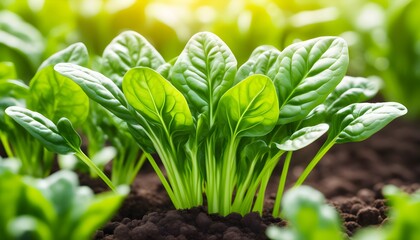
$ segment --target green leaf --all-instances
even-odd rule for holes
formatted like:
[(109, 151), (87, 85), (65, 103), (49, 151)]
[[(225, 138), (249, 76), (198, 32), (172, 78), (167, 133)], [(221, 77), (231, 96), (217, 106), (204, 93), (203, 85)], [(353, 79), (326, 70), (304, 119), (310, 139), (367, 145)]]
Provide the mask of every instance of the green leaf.
[(103, 67), (101, 72), (115, 82), (120, 88), (121, 86), (123, 77), (128, 70), (135, 67), (148, 67), (156, 70), (166, 62), (156, 49), (141, 35), (133, 31), (125, 31), (112, 40), (112, 41), (105, 49), (103, 55)]
[(24, 128), (33, 136), (37, 139), (49, 150), (61, 154), (66, 154), (74, 152), (68, 145), (66, 141), (59, 133), (57, 128), (55, 124), (48, 119), (42, 115), (36, 112), (31, 111), (21, 107), (14, 106), (6, 108), (6, 114), (12, 118), (20, 125)]
[(29, 93), (29, 87), (24, 83), (18, 80), (14, 80), (8, 79), (9, 80), (4, 80), (0, 81), (0, 96), (1, 98), (8, 97), (12, 97), (18, 99), (24, 99), (28, 97)]
[(201, 114), (205, 114), (210, 122), (209, 127), (213, 124), (215, 111), (218, 103), (223, 94), (232, 86), (237, 69), (237, 62), (233, 54), (226, 44), (217, 36), (208, 32), (202, 32), (196, 34), (191, 38), (173, 66), (171, 75), (173, 84), (182, 92), (187, 100), (195, 119)]
[(62, 118), (58, 121), (57, 126), (58, 130), (61, 135), (69, 144), (71, 146), (75, 149), (79, 149), (81, 146), (81, 142), (82, 144), (81, 138), (78, 133), (74, 130), (73, 126), (69, 119), (65, 118)]
[(13, 63), (11, 62), (0, 62), (0, 81), (5, 80), (12, 79), (16, 79), (17, 77), (15, 67)]
[(354, 142), (361, 141), (366, 139), (381, 129), (394, 119), (407, 113), (407, 109), (401, 104), (392, 102), (386, 102), (382, 103), (356, 103), (348, 106), (339, 111), (333, 116), (332, 121), (331, 130), (329, 134), (329, 139), (335, 139), (336, 143)]
[(93, 201), (89, 201), (89, 205), (83, 213), (75, 224), (75, 228), (73, 229), (72, 234), (71, 240), (87, 239), (91, 238), (93, 233), (98, 229), (104, 225), (109, 219), (111, 219), (115, 212), (120, 206), (126, 195), (128, 194), (129, 190), (127, 186), (120, 186), (115, 193), (103, 193), (96, 195)]
[(55, 173), (46, 178), (30, 184), (33, 184), (44, 196), (51, 203), (55, 210), (57, 216), (63, 216), (67, 214), (71, 210), (72, 204), (75, 199), (75, 195), (78, 184), (78, 178), (76, 174), (70, 171), (63, 170)]
[(45, 48), (43, 39), (41, 33), (35, 28), (31, 25), (25, 22), (17, 15), (11, 12), (7, 11), (0, 11), (0, 43), (20, 53), (27, 58), (33, 67), (38, 66)]
[(368, 100), (376, 95), (379, 90), (381, 86), (381, 82), (376, 78), (372, 78), (352, 77), (346, 76), (335, 89), (327, 98), (324, 103), (324, 104), (329, 115), (333, 115), (335, 113), (339, 110), (350, 104), (355, 103), (362, 102)]
[(327, 132), (329, 128), (329, 124), (323, 124), (323, 123), (315, 126), (307, 127), (300, 129), (291, 135), (281, 141), (281, 143), (276, 143), (277, 148), (281, 150), (288, 151), (295, 151), (303, 148), (310, 144), (320, 137), (326, 132)]
[(72, 63), (83, 66), (86, 66), (88, 62), (89, 58), (88, 52), (86, 46), (82, 43), (75, 43), (64, 49), (54, 54), (44, 61), (38, 69), (38, 71), (48, 66), (53, 66), (59, 63), (63, 63), (65, 62)]
[(150, 120), (163, 126), (171, 133), (180, 130), (190, 129), (193, 125), (192, 117), (185, 98), (174, 86), (155, 71), (149, 68), (140, 67), (129, 70), (124, 77), (122, 86), (125, 95), (129, 103), (139, 112)]
[(55, 238), (52, 236), (50, 227), (44, 222), (32, 216), (23, 215), (17, 217), (12, 220), (8, 226), (10, 232), (14, 239), (21, 239), (42, 240), (51, 240)]
[(33, 110), (41, 113), (50, 119), (54, 122), (57, 122), (60, 118), (65, 117), (67, 118), (76, 125), (82, 124), (87, 118), (89, 110), (89, 99), (79, 86), (66, 77), (63, 76), (54, 71), (51, 65), (40, 70), (31, 81), (30, 85), (31, 101), (28, 102), (28, 107)]
[(254, 50), (247, 62), (246, 62), (239, 68), (235, 78), (235, 84), (236, 84), (247, 77), (254, 74), (261, 74), (266, 75), (271, 67), (276, 61), (280, 53), (279, 50), (272, 46), (264, 46), (259, 47)]
[(217, 115), (220, 119), (219, 122), (223, 124), (227, 124), (230, 129), (231, 134), (239, 136), (262, 136), (270, 132), (275, 125), (278, 119), (278, 102), (274, 86), (272, 82), (268, 77), (261, 75), (253, 75), (242, 81), (227, 91), (220, 100)]
[[(341, 225), (338, 214), (333, 207), (329, 206), (325, 201), (325, 199), (321, 193), (307, 186), (300, 186), (302, 187), (290, 189), (285, 195), (281, 206), (288, 206), (283, 209), (284, 218), (289, 221), (290, 225), (288, 229), (291, 239), (342, 239), (342, 233), (340, 227)], [(285, 237), (287, 236), (281, 234), (273, 237), (273, 239), (290, 239)], [(280, 234), (279, 232), (273, 232), (269, 234)]]
[(133, 118), (130, 112), (128, 103), (123, 93), (113, 81), (99, 73), (77, 65), (69, 63), (60, 63), (53, 68), (59, 73), (71, 79), (81, 87), (88, 97), (101, 105), (118, 117), (127, 122), (133, 122)]
[(268, 72), (268, 76), (273, 80), (277, 91), (280, 107), (280, 114), (279, 123), (284, 124), (303, 119), (313, 108), (322, 103), (335, 88), (343, 78), (346, 72), (348, 64), (348, 51), (346, 42), (343, 39), (334, 37), (322, 37), (290, 45), (281, 52), (276, 61)]

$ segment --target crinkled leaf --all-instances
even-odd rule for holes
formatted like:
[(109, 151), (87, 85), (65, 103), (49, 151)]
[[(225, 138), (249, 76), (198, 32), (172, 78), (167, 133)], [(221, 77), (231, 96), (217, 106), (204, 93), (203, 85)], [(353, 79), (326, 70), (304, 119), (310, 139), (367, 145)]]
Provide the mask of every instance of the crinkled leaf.
[(77, 65), (69, 63), (60, 63), (55, 66), (54, 69), (61, 74), (71, 79), (79, 85), (87, 95), (91, 99), (97, 102), (118, 117), (127, 122), (133, 122), (134, 120), (130, 112), (128, 103), (123, 93), (117, 85), (110, 79), (99, 73)]
[(135, 67), (148, 67), (156, 70), (166, 62), (156, 49), (141, 35), (133, 31), (125, 31), (112, 40), (112, 41), (105, 49), (103, 55), (103, 66), (101, 72), (115, 82), (120, 88), (123, 77), (128, 70)]
[(295, 151), (303, 148), (310, 144), (320, 137), (326, 132), (327, 132), (329, 128), (329, 124), (323, 124), (323, 123), (318, 125), (309, 127), (305, 127), (297, 131), (290, 136), (284, 139), (283, 139), (281, 143), (276, 143), (277, 148), (281, 150), (288, 151)]
[(332, 117), (331, 130), (329, 134), (329, 139), (335, 139), (335, 142), (340, 143), (361, 141), (366, 139), (381, 129), (393, 120), (407, 113), (407, 109), (401, 104), (393, 102), (386, 102), (382, 103), (356, 103), (348, 106), (339, 111)]
[(237, 62), (233, 54), (226, 44), (217, 36), (208, 32), (202, 32), (196, 34), (191, 38), (173, 66), (171, 74), (172, 82), (184, 95), (188, 102), (195, 119), (201, 114), (207, 115), (207, 119), (212, 123), (218, 102), (222, 96), (233, 84), (237, 66)]
[(327, 107), (326, 111), (331, 115), (335, 113), (346, 106), (351, 104), (365, 101), (375, 96), (379, 90), (381, 86), (381, 84), (379, 80), (375, 78), (370, 78), (354, 77), (346, 76), (335, 89), (327, 98), (323, 104)]
[(193, 125), (192, 117), (185, 98), (174, 86), (155, 71), (149, 68), (140, 67), (129, 70), (124, 77), (123, 82), (123, 91), (129, 103), (140, 113), (150, 120), (163, 126), (171, 133), (180, 130), (190, 129)]
[(72, 63), (83, 66), (86, 66), (88, 62), (89, 58), (88, 52), (86, 46), (82, 43), (75, 43), (64, 49), (54, 54), (44, 61), (38, 69), (38, 71), (48, 66), (53, 66), (59, 63), (63, 63), (65, 62)]
[(36, 112), (31, 111), (21, 107), (13, 106), (6, 109), (6, 114), (12, 118), (20, 125), (24, 128), (33, 136), (41, 142), (48, 150), (62, 154), (66, 154), (74, 152), (68, 145), (66, 141), (59, 133), (57, 128), (55, 124), (48, 119), (42, 115)]
[(81, 142), (82, 144), (81, 138), (78, 133), (74, 130), (73, 126), (69, 119), (65, 118), (62, 118), (58, 121), (57, 126), (58, 130), (61, 135), (74, 149), (79, 149), (81, 146)]
[(346, 42), (343, 39), (334, 37), (322, 37), (291, 45), (282, 51), (268, 73), (268, 75), (274, 82), (278, 95), (280, 107), (280, 114), (279, 123), (284, 124), (303, 119), (313, 108), (322, 103), (340, 82), (346, 72), (348, 64), (348, 51)]
[(219, 103), (218, 112), (219, 122), (229, 127), (231, 134), (235, 134), (238, 136), (262, 136), (270, 132), (275, 125), (278, 119), (278, 102), (274, 86), (272, 82), (268, 77), (261, 75), (252, 75), (227, 91), (222, 97)]
[(37, 66), (40, 62), (44, 49), (44, 43), (42, 36), (38, 30), (31, 25), (25, 22), (17, 15), (11, 12), (7, 11), (0, 11), (0, 43), (19, 52), (25, 56), (29, 60), (33, 67)]
[(235, 78), (235, 84), (236, 84), (247, 77), (254, 74), (261, 74), (266, 75), (271, 67), (275, 63), (280, 52), (279, 50), (272, 46), (264, 46), (259, 47), (255, 49), (248, 60), (239, 68)]
[(51, 65), (40, 70), (31, 81), (30, 85), (31, 101), (28, 102), (28, 107), (33, 110), (41, 113), (50, 119), (54, 122), (57, 122), (60, 118), (65, 117), (67, 118), (76, 125), (82, 124), (87, 118), (89, 110), (89, 99), (79, 86), (69, 79), (55, 72)]
[(166, 63), (162, 65), (157, 68), (156, 71), (164, 77), (164, 78), (169, 79), (170, 75), (170, 73), (172, 66), (170, 63)]

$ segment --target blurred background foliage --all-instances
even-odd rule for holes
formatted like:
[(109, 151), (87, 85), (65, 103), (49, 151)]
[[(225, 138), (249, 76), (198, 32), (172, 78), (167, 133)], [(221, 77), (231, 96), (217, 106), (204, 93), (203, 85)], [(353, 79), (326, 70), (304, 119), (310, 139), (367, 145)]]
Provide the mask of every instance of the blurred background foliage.
[(211, 31), (221, 37), (231, 48), (240, 63), (244, 62), (256, 46), (268, 44), (281, 49), (293, 42), (328, 35), (341, 36), (348, 42), (350, 53), (350, 66), (347, 75), (360, 76), (379, 76), (385, 83), (382, 93), (387, 100), (401, 102), (407, 106), (412, 117), (420, 118), (420, 105), (417, 98), (420, 94), (420, 29), (417, 25), (420, 21), (420, 1), (416, 0), (290, 0), (286, 1), (264, 0), (128, 0), (0, 0), (0, 61), (11, 61), (15, 63), (20, 78), (26, 80), (30, 79), (43, 59), (75, 42), (81, 41), (86, 44), (92, 56), (100, 55), (107, 44), (121, 31), (130, 29), (138, 32), (148, 39), (168, 61), (177, 56), (182, 50), (188, 39), (197, 31)]

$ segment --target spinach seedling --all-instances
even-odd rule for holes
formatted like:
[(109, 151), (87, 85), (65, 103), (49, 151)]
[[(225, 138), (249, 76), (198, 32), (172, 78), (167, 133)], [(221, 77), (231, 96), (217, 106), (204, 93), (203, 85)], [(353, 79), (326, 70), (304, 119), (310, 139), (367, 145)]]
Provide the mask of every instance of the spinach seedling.
[(418, 223), (420, 220), (419, 214), (413, 214), (420, 212), (420, 193), (419, 191), (409, 194), (394, 186), (389, 185), (384, 187), (382, 191), (386, 199), (388, 200), (387, 203), (390, 207), (388, 214), (388, 221), (379, 228), (365, 228), (355, 234), (354, 239), (359, 240), (366, 240), (370, 239), (376, 240), (406, 239), (413, 240), (420, 238), (420, 230), (418, 227)]
[(0, 212), (0, 234), (4, 240), (21, 239), (37, 239), (41, 240), (64, 239), (74, 240), (81, 239), (90, 239), (97, 229), (99, 228), (111, 218), (122, 202), (129, 190), (127, 186), (120, 186), (116, 192), (110, 192), (94, 195), (91, 189), (79, 186), (77, 175), (69, 171), (60, 171), (55, 173), (44, 179), (38, 179), (26, 177), (14, 173), (3, 166), (0, 166), (0, 203), (8, 208)]
[[(136, 52), (122, 51), (126, 56), (111, 60), (104, 66), (121, 64), (124, 68), (115, 68), (125, 73), (122, 78), (111, 75), (107, 76), (76, 64), (61, 63), (54, 66), (57, 72), (77, 83), (93, 101), (97, 102), (126, 124), (128, 130), (144, 151), (162, 182), (176, 208), (188, 208), (203, 204), (203, 192), (207, 200), (209, 212), (225, 215), (234, 212), (245, 214), (251, 211), (262, 212), (265, 193), (269, 178), (279, 161), (284, 159), (284, 165), (273, 215), (278, 216), (287, 172), (294, 152), (310, 144), (328, 131), (328, 138), (295, 185), (300, 185), (333, 144), (365, 140), (394, 119), (406, 113), (406, 108), (399, 103), (359, 103), (368, 99), (377, 92), (379, 85), (364, 78), (345, 77), (348, 63), (348, 52), (346, 43), (343, 39), (335, 37), (322, 37), (293, 44), (281, 51), (269, 46), (261, 46), (254, 51), (248, 61), (238, 68), (236, 59), (226, 44), (213, 33), (203, 32), (195, 35), (190, 39), (181, 54), (171, 64), (160, 61), (155, 65), (136, 67), (125, 65), (127, 57), (131, 56), (146, 64), (154, 63), (160, 58), (157, 52), (151, 50), (148, 43), (139, 44)], [(167, 173), (165, 177), (152, 156), (155, 151)], [(138, 52), (145, 54), (138, 58)]]
[(283, 205), (288, 207), (284, 209), (283, 214), (284, 218), (288, 221), (288, 227), (282, 228), (271, 226), (267, 229), (267, 236), (273, 240), (287, 240), (292, 239), (296, 240), (303, 239), (307, 240), (330, 239), (343, 239), (342, 225), (337, 211), (326, 203), (324, 196), (319, 191), (307, 186), (301, 186), (287, 191), (283, 200)]

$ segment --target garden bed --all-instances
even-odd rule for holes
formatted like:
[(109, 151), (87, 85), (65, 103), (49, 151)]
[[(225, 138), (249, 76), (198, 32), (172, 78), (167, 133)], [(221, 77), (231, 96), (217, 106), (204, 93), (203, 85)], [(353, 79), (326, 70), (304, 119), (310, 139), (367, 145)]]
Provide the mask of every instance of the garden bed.
[[(344, 222), (343, 227), (346, 234), (351, 235), (360, 228), (372, 225), (379, 225), (385, 222), (387, 208), (381, 192), (382, 187), (387, 184), (394, 184), (410, 192), (420, 189), (420, 124), (404, 120), (397, 120), (369, 139), (360, 143), (352, 143), (335, 146), (325, 157), (307, 179), (306, 184), (313, 186), (325, 194), (330, 203), (337, 208)], [(223, 217), (216, 215), (208, 215), (204, 208), (199, 208), (181, 211), (175, 211), (158, 179), (149, 166), (145, 166), (133, 185), (131, 193), (114, 219), (97, 232), (95, 239), (266, 239), (264, 234), (267, 225), (274, 224), (284, 226), (287, 222), (270, 217), (267, 213), (261, 218), (252, 213), (242, 218), (238, 214), (233, 214)], [(299, 175), (306, 163), (295, 161), (290, 172), (290, 182), (294, 182)], [(272, 203), (279, 175), (275, 173), (267, 190), (269, 197), (267, 201)], [(307, 155), (313, 154), (310, 147), (303, 152), (299, 152), (296, 159), (307, 159)]]

